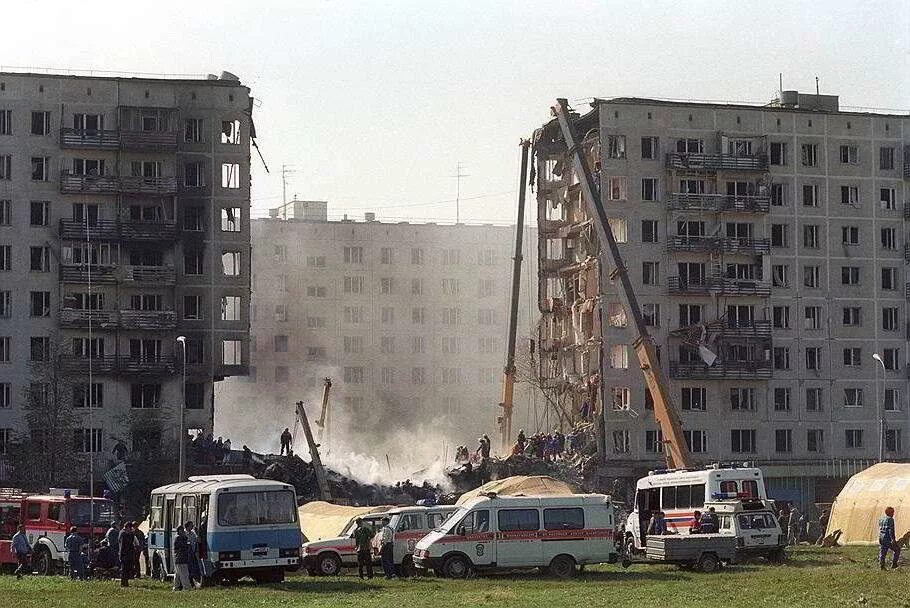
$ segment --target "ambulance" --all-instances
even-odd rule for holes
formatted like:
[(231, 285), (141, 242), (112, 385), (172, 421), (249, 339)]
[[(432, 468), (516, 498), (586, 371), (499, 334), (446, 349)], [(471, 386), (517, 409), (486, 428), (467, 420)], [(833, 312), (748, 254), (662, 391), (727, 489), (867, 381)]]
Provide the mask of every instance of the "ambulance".
[(441, 526), (421, 539), (415, 546), (414, 561), (416, 567), (433, 571), (438, 575), (454, 578), (464, 578), (472, 572), (536, 567), (562, 578), (573, 577), (578, 566), (601, 563), (615, 563), (620, 555), (615, 540), (615, 509), (608, 495), (586, 494), (559, 496), (499, 496), (492, 492), (470, 499)]

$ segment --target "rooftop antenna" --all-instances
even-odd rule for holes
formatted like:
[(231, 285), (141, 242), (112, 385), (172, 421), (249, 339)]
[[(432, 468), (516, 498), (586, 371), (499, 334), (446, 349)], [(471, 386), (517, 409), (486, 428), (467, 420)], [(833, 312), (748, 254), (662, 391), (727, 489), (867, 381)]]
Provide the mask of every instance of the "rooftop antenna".
[(782, 101), (782, 93), (783, 89), (782, 78), (782, 73), (783, 72), (779, 73), (779, 94)]
[(282, 219), (287, 219), (287, 202), (286, 193), (288, 176), (296, 173), (296, 170), (292, 167), (294, 165), (282, 164), (281, 174), (282, 180)]
[(458, 161), (456, 168), (456, 174), (449, 177), (456, 178), (456, 224), (460, 223), (460, 185), (462, 177), (468, 177), (470, 174), (462, 174), (462, 163)]

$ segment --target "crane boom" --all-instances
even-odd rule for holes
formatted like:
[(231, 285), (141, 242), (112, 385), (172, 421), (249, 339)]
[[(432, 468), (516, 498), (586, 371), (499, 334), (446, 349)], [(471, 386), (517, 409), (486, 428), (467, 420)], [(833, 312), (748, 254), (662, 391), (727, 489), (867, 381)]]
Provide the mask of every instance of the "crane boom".
[(331, 493), (326, 474), (319, 454), (318, 445), (314, 440), (306, 412), (302, 401), (296, 402), (296, 411), (297, 419), (303, 430), (309, 449), (311, 456), (311, 461), (319, 490), (321, 499), (325, 501), (331, 501)]
[(618, 293), (624, 307), (633, 323), (635, 335), (633, 346), (640, 363), (646, 384), (651, 393), (654, 405), (654, 416), (662, 432), (667, 463), (670, 468), (692, 468), (694, 464), (683, 435), (680, 419), (671, 399), (667, 381), (656, 355), (656, 350), (641, 313), (640, 307), (600, 197), (570, 116), (566, 99), (559, 98), (551, 109), (557, 119), (579, 180), (582, 195), (590, 211), (597, 221), (593, 223), (613, 267), (609, 277), (619, 285)]

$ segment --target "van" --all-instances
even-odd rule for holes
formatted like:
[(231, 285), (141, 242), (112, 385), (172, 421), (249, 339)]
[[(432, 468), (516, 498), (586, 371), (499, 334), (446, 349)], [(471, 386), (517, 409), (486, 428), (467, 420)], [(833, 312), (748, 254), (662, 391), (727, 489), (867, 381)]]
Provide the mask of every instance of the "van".
[(561, 578), (574, 576), (577, 566), (618, 561), (618, 550), (615, 542), (615, 509), (609, 496), (594, 494), (559, 496), (501, 496), (491, 493), (470, 499), (441, 526), (424, 537), (415, 545), (414, 562), (416, 567), (431, 570), (437, 574), (451, 578), (464, 578), (474, 571), (536, 567), (544, 569)]
[(787, 536), (780, 528), (778, 520), (768, 502), (758, 499), (746, 499), (742, 500), (721, 500), (706, 503), (705, 508), (714, 508), (719, 520), (719, 533), (723, 535), (734, 535), (737, 540), (736, 545), (737, 561), (753, 558), (765, 558), (773, 562), (781, 562), (785, 557), (785, 548), (787, 544)]
[(633, 509), (626, 519), (624, 537), (627, 552), (630, 556), (636, 551), (644, 551), (645, 545), (641, 540), (647, 536), (647, 530), (652, 514), (656, 511), (664, 511), (669, 533), (687, 534), (694, 523), (694, 511), (706, 509), (705, 504), (713, 500), (728, 499), (768, 499), (761, 470), (753, 467), (741, 467), (713, 465), (700, 470), (655, 470), (637, 481)]
[[(458, 509), (454, 506), (441, 506), (423, 507), (416, 506), (395, 508), (385, 513), (365, 515), (361, 518), (379, 532), (382, 518), (390, 517), (389, 524), (393, 531), (393, 557), (397, 572), (402, 575), (410, 575), (413, 571), (412, 556), (416, 543), (429, 532), (443, 523), (449, 515)], [(353, 534), (357, 524), (354, 518), (339, 537), (305, 543), (303, 547), (304, 566), (311, 575), (331, 576), (338, 575), (343, 567), (357, 567), (357, 554)], [(379, 564), (378, 546), (375, 542), (373, 562)]]

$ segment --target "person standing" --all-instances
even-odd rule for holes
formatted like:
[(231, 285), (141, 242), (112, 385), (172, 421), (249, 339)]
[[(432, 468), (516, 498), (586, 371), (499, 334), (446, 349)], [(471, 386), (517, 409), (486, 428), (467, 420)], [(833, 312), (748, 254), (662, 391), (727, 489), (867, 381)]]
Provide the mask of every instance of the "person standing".
[(288, 428), (286, 427), (280, 436), (280, 455), (284, 455), (286, 451), (290, 456), (291, 448), (292, 436)]
[(105, 535), (105, 539), (108, 543), (108, 546), (112, 548), (116, 553), (118, 550), (119, 528), (117, 521), (112, 522), (110, 527), (107, 531)]
[(800, 514), (796, 505), (793, 505), (790, 510), (788, 518), (788, 545), (798, 545), (800, 541), (799, 526)]
[(389, 524), (391, 519), (385, 516), (382, 520), (382, 527), (380, 531), (380, 556), (382, 568), (386, 579), (391, 579), (395, 578), (393, 547), (394, 534)]
[(827, 510), (823, 510), (823, 511), (819, 518), (819, 535), (816, 541), (816, 544), (820, 545), (825, 537), (828, 523), (829, 519), (829, 514)]
[(15, 571), (17, 579), (21, 579), (24, 574), (31, 574), (31, 560), (32, 548), (26, 535), (24, 525), (20, 524), (17, 527), (17, 531), (13, 536), (11, 540), (11, 549), (16, 556), (18, 565)]
[(189, 552), (188, 571), (191, 584), (196, 585), (201, 579), (201, 573), (198, 558), (198, 547), (199, 541), (198, 536), (195, 530), (195, 523), (190, 521), (185, 523), (184, 526), (189, 547)]
[(879, 541), (880, 549), (879, 558), (880, 568), (884, 571), (887, 555), (889, 550), (893, 552), (892, 569), (898, 568), (901, 551), (901, 547), (896, 541), (896, 536), (894, 516), (895, 509), (889, 505), (885, 510), (885, 514), (880, 518), (878, 523), (879, 529)]
[(69, 533), (64, 540), (64, 548), (67, 552), (67, 556), (70, 572), (70, 578), (73, 580), (84, 580), (84, 575), (82, 557), (84, 538), (77, 532), (77, 528), (74, 526), (70, 528)]
[(135, 578), (141, 578), (140, 558), (144, 556), (145, 571), (147, 575), (151, 572), (149, 555), (148, 550), (148, 542), (146, 536), (138, 526), (136, 526), (134, 531), (137, 543), (137, 549), (135, 557), (134, 569), (133, 570)]
[(192, 590), (193, 587), (189, 579), (189, 572), (188, 568), (189, 560), (189, 544), (184, 526), (180, 524), (176, 530), (176, 535), (173, 548), (175, 568), (173, 588), (173, 591)]
[(127, 521), (120, 532), (118, 538), (118, 543), (120, 567), (120, 583), (121, 587), (129, 587), (129, 578), (133, 578), (134, 574), (133, 569), (136, 561), (137, 545), (133, 522)]
[(358, 572), (361, 579), (368, 578), (373, 579), (372, 558), (372, 540), (375, 534), (374, 529), (361, 518), (356, 519), (357, 527), (353, 534), (357, 551)]

